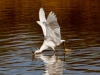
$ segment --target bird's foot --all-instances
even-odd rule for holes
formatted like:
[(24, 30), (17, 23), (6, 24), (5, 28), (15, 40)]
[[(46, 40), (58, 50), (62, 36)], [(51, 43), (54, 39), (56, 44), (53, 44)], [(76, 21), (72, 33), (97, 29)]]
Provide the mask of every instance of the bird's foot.
[(65, 52), (70, 52), (68, 51), (70, 50), (65, 48)]
[(70, 49), (65, 48), (65, 54), (69, 53)]

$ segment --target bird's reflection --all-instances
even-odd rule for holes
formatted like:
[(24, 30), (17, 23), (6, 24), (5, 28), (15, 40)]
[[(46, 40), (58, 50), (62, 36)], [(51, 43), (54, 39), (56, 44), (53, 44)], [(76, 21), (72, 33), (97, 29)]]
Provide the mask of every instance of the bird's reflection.
[(63, 67), (63, 61), (61, 61), (59, 57), (54, 54), (52, 55), (47, 55), (41, 54), (37, 54), (36, 53), (35, 58), (41, 58), (39, 59), (43, 60), (44, 64), (45, 62), (45, 67), (46, 67), (43, 75), (62, 75)]

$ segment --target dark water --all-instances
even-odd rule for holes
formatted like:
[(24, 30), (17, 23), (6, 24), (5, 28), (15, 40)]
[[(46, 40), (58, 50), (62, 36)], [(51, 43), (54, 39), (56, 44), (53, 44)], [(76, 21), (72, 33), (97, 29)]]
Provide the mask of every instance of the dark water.
[[(0, 75), (100, 75), (100, 31), (99, 33), (100, 25), (100, 12), (99, 8), (100, 8), (99, 0), (85, 0), (85, 3), (84, 0), (78, 1), (80, 0), (65, 0), (61, 1), (55, 0), (48, 1), (44, 0), (36, 0), (38, 1), (33, 0), (27, 1), (29, 0), (2, 0), (4, 1), (0, 1)], [(40, 48), (42, 44), (43, 40), (43, 34), (41, 28), (36, 22), (38, 19), (38, 12), (40, 7), (44, 8), (46, 12), (46, 16), (51, 10), (55, 12), (58, 18), (58, 22), (59, 22), (61, 29), (62, 38), (66, 40), (66, 46), (69, 50), (69, 52), (64, 52), (64, 49), (63, 45), (56, 47), (56, 52), (54, 53), (51, 48), (41, 54), (33, 55), (31, 51), (31, 49), (34, 49), (36, 47)], [(31, 47), (33, 43), (36, 46)], [(30, 38), (30, 42), (29, 40), (28, 38)]]

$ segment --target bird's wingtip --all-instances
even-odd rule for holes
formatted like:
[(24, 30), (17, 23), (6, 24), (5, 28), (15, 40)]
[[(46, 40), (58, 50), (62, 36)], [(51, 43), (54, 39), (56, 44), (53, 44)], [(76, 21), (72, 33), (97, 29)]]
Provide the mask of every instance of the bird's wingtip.
[(42, 6), (40, 9), (41, 10), (43, 10)]

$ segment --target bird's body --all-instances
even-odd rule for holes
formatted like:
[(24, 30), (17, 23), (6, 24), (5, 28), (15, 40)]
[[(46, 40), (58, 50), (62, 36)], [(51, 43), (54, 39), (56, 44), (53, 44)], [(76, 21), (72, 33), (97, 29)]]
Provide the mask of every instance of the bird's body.
[(39, 19), (41, 20), (36, 22), (41, 26), (41, 27), (43, 31), (44, 37), (45, 38), (43, 44), (40, 49), (40, 50), (35, 51), (35, 53), (37, 53), (41, 52), (46, 49), (50, 47), (51, 48), (55, 51), (55, 47), (59, 45), (66, 40), (61, 40), (60, 28), (58, 23), (57, 20), (56, 15), (51, 11), (48, 16), (46, 21), (45, 14), (43, 8), (40, 8), (39, 14)]

